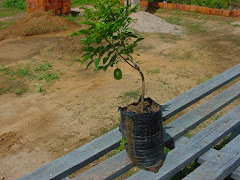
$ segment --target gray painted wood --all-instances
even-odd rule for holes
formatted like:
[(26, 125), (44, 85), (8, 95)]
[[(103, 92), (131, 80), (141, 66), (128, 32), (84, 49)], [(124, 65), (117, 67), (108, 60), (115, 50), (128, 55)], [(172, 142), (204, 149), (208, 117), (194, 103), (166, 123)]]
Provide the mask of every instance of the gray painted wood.
[(231, 176), (231, 178), (236, 180), (240, 180), (240, 166), (236, 169), (235, 169)]
[(234, 67), (217, 76), (202, 84), (194, 88), (183, 94), (182, 94), (175, 98), (169, 101), (163, 105), (164, 108), (163, 111), (164, 118), (167, 119), (172, 116), (186, 108), (200, 100), (226, 84), (240, 76), (240, 64), (239, 64)]
[[(225, 146), (224, 148), (219, 151), (211, 148), (211, 149), (207, 151), (207, 152), (200, 157), (198, 159), (198, 163), (203, 164), (204, 162), (211, 161), (211, 159), (219, 155), (222, 156), (223, 156), (223, 155), (225, 152), (225, 148), (229, 146)], [(240, 180), (240, 166), (236, 168), (233, 172), (231, 176), (231, 178), (236, 180)], [(240, 148), (239, 146), (238, 148), (240, 149)], [(240, 142), (239, 145), (240, 146)]]
[(222, 180), (224, 179), (232, 173), (234, 169), (236, 169), (240, 164), (240, 135), (235, 138), (220, 151), (222, 153), (219, 153), (215, 156), (205, 162), (199, 167), (192, 172), (183, 179), (185, 180), (190, 180), (194, 179), (201, 180)]
[(227, 105), (233, 101), (240, 97), (240, 81), (229, 88), (217, 95), (203, 104), (194, 109), (194, 110), (190, 111), (177, 119), (171, 122), (165, 126), (166, 132), (166, 146), (167, 146), (175, 141), (181, 137), (187, 132), (195, 127), (199, 124), (207, 119)]
[(182, 137), (175, 141), (175, 147), (178, 147), (188, 143), (189, 139), (189, 138), (182, 136)]
[(219, 155), (219, 151), (215, 149), (211, 149), (213, 148), (210, 149), (200, 157), (199, 157), (197, 161), (198, 163), (202, 164), (207, 161), (213, 159), (211, 158), (215, 157)]
[[(164, 139), (167, 145), (174, 139), (176, 142), (175, 146), (182, 145), (187, 143), (187, 138), (181, 136), (191, 129), (195, 127), (203, 121), (210, 117), (212, 115), (212, 111), (216, 112), (231, 102), (235, 99), (240, 96), (240, 82), (222, 92), (200, 106), (193, 110), (192, 109), (193, 113), (190, 112), (177, 119), (164, 127)], [(112, 164), (109, 167), (106, 162), (101, 163), (93, 168), (90, 169), (85, 173), (75, 178), (77, 179), (90, 179), (98, 173), (98, 178), (105, 177), (102, 179), (109, 177), (113, 178), (125, 172), (131, 168), (132, 164), (125, 152), (121, 157), (122, 161), (126, 164), (118, 163), (113, 163), (119, 161), (117, 156), (112, 157), (108, 159), (108, 164)], [(208, 109), (208, 111), (205, 110)]]
[(58, 179), (62, 179), (76, 171), (82, 167), (88, 164), (99, 157), (100, 157), (107, 152), (108, 152), (117, 146), (116, 143), (120, 142), (121, 136), (121, 135), (118, 129), (116, 129), (104, 135), (77, 149), (71, 152), (40, 168), (30, 173), (23, 177), (19, 178), (19, 180), (28, 180), (26, 179), (33, 180), (37, 180)]
[[(28, 174), (20, 179), (58, 179), (63, 178), (67, 176), (75, 171), (95, 160), (104, 154), (119, 146), (119, 141), (121, 137), (119, 130), (116, 128), (110, 132), (81, 147), (66, 155), (61, 157), (50, 163)], [(172, 116), (205, 97), (209, 94), (230, 82), (240, 76), (240, 64), (223, 73), (187, 92), (181, 95), (176, 98), (169, 101), (163, 105), (163, 118), (167, 119)]]
[(123, 151), (108, 159), (93, 167), (87, 171), (80, 175), (72, 179), (75, 180), (107, 180), (105, 179), (109, 180), (113, 179), (122, 174), (133, 167), (134, 167), (133, 163), (129, 159), (125, 150), (123, 150)]
[(167, 156), (163, 165), (157, 173), (149, 172), (142, 170), (130, 177), (129, 180), (142, 180), (149, 179), (153, 180), (158, 179), (168, 179), (178, 172), (187, 165), (199, 157), (211, 148), (215, 144), (224, 137), (236, 127), (240, 124), (240, 105), (229, 112), (195, 135), (190, 139), (188, 143), (177, 148), (169, 152)]

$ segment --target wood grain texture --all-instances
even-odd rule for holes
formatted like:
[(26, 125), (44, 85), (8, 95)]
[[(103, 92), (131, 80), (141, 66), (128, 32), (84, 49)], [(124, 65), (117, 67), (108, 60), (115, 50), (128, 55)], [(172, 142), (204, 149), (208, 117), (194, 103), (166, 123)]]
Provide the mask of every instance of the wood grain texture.
[(93, 167), (87, 171), (80, 175), (72, 179), (75, 180), (109, 180), (113, 179), (122, 174), (133, 167), (134, 167), (133, 163), (129, 159), (125, 150), (123, 150), (123, 151), (108, 159)]
[(187, 113), (175, 120), (171, 122), (164, 127), (166, 131), (165, 139), (166, 141), (165, 145), (167, 146), (169, 145), (181, 137), (187, 132), (195, 127), (199, 124), (207, 119), (227, 105), (240, 97), (240, 81), (229, 88), (222, 92), (193, 110)]
[(224, 179), (232, 173), (240, 164), (240, 135), (235, 138), (222, 149), (220, 150), (218, 154), (213, 157), (210, 158), (199, 167), (192, 172), (183, 179), (185, 180), (190, 180), (194, 179), (201, 180), (222, 180)]

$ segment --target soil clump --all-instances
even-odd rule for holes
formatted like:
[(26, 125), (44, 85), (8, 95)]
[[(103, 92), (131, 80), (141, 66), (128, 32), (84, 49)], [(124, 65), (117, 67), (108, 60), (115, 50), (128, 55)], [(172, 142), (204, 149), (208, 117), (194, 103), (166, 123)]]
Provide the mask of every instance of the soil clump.
[(42, 11), (39, 11), (32, 13), (24, 16), (18, 20), (13, 24), (9, 27), (0, 31), (0, 40), (7, 39), (5, 38), (11, 37), (15, 38), (17, 37), (28, 36), (39, 35), (54, 32), (63, 31), (73, 27), (80, 26), (79, 25), (73, 22), (62, 17), (56, 16), (54, 16), (46, 12)]

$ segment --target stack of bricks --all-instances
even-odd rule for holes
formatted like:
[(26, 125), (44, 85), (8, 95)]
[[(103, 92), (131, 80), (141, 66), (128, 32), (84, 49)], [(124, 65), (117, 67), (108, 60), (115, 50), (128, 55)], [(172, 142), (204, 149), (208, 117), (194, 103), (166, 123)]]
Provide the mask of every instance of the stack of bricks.
[(48, 11), (52, 12), (53, 15), (68, 14), (71, 12), (71, 0), (27, 0), (27, 13), (30, 13), (35, 12), (39, 10)]

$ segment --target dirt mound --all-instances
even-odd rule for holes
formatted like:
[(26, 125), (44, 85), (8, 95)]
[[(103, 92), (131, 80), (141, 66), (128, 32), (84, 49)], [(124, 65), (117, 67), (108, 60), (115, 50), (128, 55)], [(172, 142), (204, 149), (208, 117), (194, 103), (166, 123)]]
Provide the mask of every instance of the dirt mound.
[(72, 54), (77, 55), (82, 54), (83, 45), (80, 44), (80, 39), (83, 37), (78, 36), (74, 37), (70, 37), (68, 36), (66, 37), (61, 39), (58, 43), (54, 44), (52, 48), (54, 52), (61, 53), (59, 54), (66, 55), (74, 55)]
[(182, 32), (181, 27), (176, 25), (171, 24), (156, 16), (147, 12), (141, 12), (138, 12), (131, 15), (130, 17), (136, 20), (135, 22), (131, 24), (131, 27), (136, 30), (140, 32), (155, 33), (163, 33), (178, 34)]
[(63, 17), (55, 16), (43, 11), (37, 11), (37, 12), (25, 15), (14, 23), (12, 26), (1, 31), (0, 32), (0, 40), (5, 38), (9, 36), (13, 37), (26, 36), (38, 35), (47, 33), (60, 31), (68, 29), (72, 27), (74, 27), (78, 26), (77, 24), (71, 21), (64, 19)]

